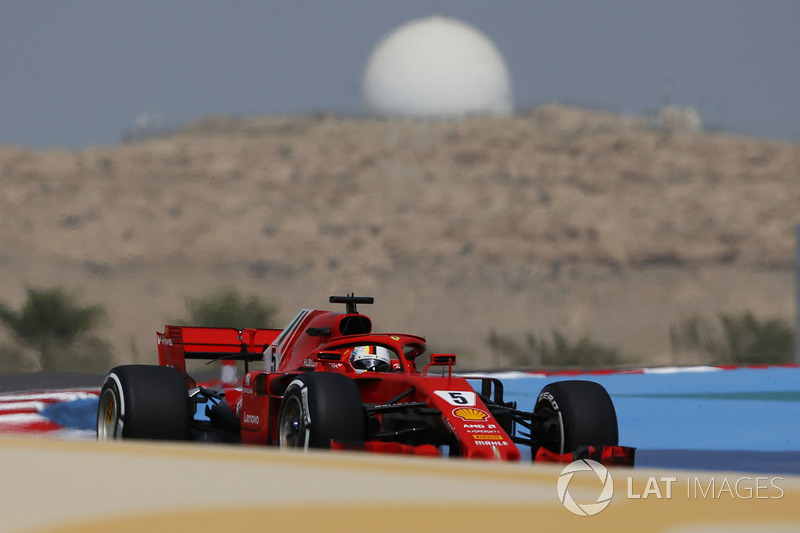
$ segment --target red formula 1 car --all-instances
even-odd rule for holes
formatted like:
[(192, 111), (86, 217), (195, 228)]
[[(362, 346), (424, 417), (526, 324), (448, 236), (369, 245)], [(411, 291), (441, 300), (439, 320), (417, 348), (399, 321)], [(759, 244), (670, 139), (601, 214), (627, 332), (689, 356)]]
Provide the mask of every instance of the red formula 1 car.
[[(333, 296), (329, 302), (346, 304), (345, 313), (303, 309), (284, 330), (169, 326), (157, 336), (160, 365), (123, 365), (110, 370), (101, 391), (97, 419), (98, 439), (135, 438), (237, 442), (299, 448), (350, 449), (389, 453), (508, 460), (520, 460), (519, 445), (530, 447), (533, 460), (570, 462), (578, 458), (591, 458), (606, 464), (633, 465), (634, 449), (618, 445), (617, 417), (612, 401), (602, 385), (586, 381), (563, 381), (545, 385), (531, 411), (518, 410), (515, 403), (504, 401), (502, 382), (492, 377), (467, 378), (453, 375), (454, 354), (431, 354), (428, 364), (419, 362), (426, 349), (425, 338), (408, 334), (372, 333), (372, 320), (357, 311), (357, 304), (373, 304), (373, 297)], [(200, 387), (186, 371), (186, 359), (244, 360), (245, 374), (240, 383), (223, 387)], [(263, 361), (264, 369), (251, 370), (250, 362)]]

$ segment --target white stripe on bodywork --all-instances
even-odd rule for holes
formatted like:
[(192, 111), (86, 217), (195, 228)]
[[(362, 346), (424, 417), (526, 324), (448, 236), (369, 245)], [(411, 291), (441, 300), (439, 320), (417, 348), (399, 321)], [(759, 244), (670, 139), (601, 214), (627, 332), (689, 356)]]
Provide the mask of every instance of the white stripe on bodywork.
[(272, 359), (270, 371), (277, 370), (284, 356), (284, 347), (294, 339), (301, 330), (300, 325), (304, 323), (305, 319), (313, 310), (308, 309), (302, 309), (269, 347)]

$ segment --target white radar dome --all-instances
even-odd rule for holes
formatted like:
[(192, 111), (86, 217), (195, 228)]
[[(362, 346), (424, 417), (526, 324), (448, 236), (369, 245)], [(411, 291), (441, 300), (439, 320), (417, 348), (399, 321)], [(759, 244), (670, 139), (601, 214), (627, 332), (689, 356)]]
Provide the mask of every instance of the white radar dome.
[(473, 27), (458, 20), (436, 16), (407, 22), (391, 32), (378, 43), (368, 60), (364, 73), (362, 89), (367, 113), (373, 115), (387, 117), (459, 117), (478, 114), (505, 115), (512, 112), (513, 106), (509, 71), (502, 55), (490, 39)]

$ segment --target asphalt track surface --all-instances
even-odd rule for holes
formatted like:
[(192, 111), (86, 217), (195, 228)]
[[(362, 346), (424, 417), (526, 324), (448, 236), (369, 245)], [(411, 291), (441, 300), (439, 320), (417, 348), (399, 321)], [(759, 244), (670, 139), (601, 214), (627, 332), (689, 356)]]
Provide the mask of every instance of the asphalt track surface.
[(24, 374), (0, 374), (0, 393), (7, 392), (38, 390), (57, 390), (90, 387), (100, 387), (104, 379), (104, 375), (92, 374), (51, 373), (45, 372), (40, 373)]

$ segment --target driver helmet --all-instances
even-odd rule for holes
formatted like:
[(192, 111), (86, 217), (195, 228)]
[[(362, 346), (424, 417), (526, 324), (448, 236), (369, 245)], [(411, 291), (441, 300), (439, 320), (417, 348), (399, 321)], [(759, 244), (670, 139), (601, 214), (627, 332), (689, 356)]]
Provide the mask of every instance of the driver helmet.
[(391, 358), (389, 349), (379, 346), (365, 345), (367, 346), (358, 346), (354, 348), (350, 360), (352, 366), (358, 371), (387, 372), (392, 372)]

